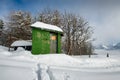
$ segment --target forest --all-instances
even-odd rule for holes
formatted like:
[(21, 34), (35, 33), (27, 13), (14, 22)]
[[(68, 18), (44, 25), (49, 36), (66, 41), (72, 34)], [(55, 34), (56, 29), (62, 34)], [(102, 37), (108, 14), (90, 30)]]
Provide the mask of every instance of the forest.
[(48, 8), (45, 8), (37, 14), (35, 15), (33, 15), (29, 12), (20, 10), (16, 11), (12, 11), (10, 12), (5, 16), (4, 20), (0, 19), (0, 45), (1, 45), (5, 46), (10, 47), (11, 43), (12, 43), (17, 40), (31, 40), (32, 36), (32, 33), (30, 25), (35, 22), (38, 21), (43, 22), (49, 24), (55, 25), (61, 28), (64, 32), (64, 36), (62, 38), (62, 52), (67, 54), (70, 55), (88, 55), (92, 54), (94, 49), (92, 45), (92, 41), (91, 38), (93, 31), (92, 27), (89, 25), (88, 21), (79, 15), (74, 14), (66, 11), (62, 12), (61, 12), (57, 10), (52, 10)]

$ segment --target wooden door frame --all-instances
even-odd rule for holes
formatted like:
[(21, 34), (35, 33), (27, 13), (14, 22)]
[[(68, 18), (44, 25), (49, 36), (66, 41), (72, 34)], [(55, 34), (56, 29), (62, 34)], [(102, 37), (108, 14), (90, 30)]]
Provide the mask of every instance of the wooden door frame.
[[(56, 49), (55, 53), (58, 53), (58, 34), (53, 32), (50, 32), (50, 38), (51, 38), (51, 34), (56, 36)], [(51, 52), (51, 39), (50, 40), (50, 54)]]

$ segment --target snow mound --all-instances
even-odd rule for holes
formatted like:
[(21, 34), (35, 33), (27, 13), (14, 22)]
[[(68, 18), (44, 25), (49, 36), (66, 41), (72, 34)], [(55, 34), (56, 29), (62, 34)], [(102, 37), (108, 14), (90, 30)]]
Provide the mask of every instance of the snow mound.
[(9, 55), (13, 54), (7, 51), (2, 51), (1, 50), (0, 55), (11, 56)]
[(25, 49), (21, 47), (18, 47), (16, 51), (25, 51)]
[(46, 55), (37, 55), (35, 58), (39, 63), (44, 64), (50, 65), (61, 66), (73, 66), (75, 64), (79, 64), (81, 61), (73, 58), (65, 54), (48, 54)]
[(3, 55), (8, 56), (12, 54), (13, 53), (8, 52), (8, 48), (3, 46), (0, 46), (0, 55)]
[(12, 52), (12, 55), (10, 57), (14, 59), (25, 61), (27, 60), (28, 61), (35, 61), (35, 58), (34, 60), (33, 56), (30, 51), (24, 51), (26, 50), (20, 51), (19, 50), (17, 51)]
[(8, 48), (0, 45), (0, 51), (7, 51), (8, 49)]

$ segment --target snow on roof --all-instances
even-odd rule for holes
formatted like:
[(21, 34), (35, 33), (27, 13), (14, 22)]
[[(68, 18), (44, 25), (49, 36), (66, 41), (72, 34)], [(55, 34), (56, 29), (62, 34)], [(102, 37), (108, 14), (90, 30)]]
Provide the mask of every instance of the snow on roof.
[(54, 25), (48, 24), (41, 22), (37, 22), (39, 21), (36, 22), (30, 26), (32, 27), (39, 28), (49, 30), (61, 32), (62, 32), (64, 31), (60, 28)]
[(23, 40), (19, 40), (14, 42), (10, 45), (13, 47), (14, 46), (31, 46), (32, 44), (32, 42)]

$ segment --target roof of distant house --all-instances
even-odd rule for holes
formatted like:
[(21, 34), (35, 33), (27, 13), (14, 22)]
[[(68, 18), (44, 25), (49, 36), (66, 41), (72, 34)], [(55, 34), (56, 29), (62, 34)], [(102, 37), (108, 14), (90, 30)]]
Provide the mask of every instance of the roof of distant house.
[(41, 22), (38, 21), (31, 25), (31, 27), (33, 27), (43, 29), (53, 31), (63, 32), (63, 30), (59, 27), (54, 25), (48, 24)]
[(14, 42), (10, 45), (13, 47), (18, 46), (32, 46), (32, 42), (31, 41), (23, 40), (19, 40)]

